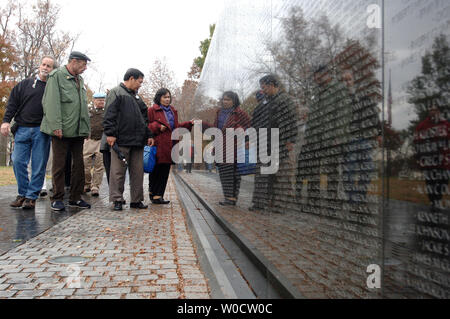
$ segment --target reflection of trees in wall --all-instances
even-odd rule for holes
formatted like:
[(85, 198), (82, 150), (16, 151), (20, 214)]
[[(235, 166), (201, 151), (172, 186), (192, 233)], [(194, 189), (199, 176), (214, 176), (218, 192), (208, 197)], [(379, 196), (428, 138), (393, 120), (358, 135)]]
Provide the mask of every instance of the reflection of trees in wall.
[[(390, 164), (393, 175), (400, 169), (399, 175), (404, 178), (412, 178), (412, 173), (418, 171), (417, 159), (415, 157), (415, 152), (413, 149), (412, 138), (419, 123), (426, 119), (429, 115), (429, 109), (434, 105), (440, 107), (442, 117), (449, 119), (450, 115), (449, 111), (450, 55), (450, 50), (447, 36), (441, 35), (434, 39), (434, 43), (432, 47), (432, 52), (426, 52), (422, 59), (422, 67), (421, 74), (411, 80), (407, 89), (407, 93), (409, 96), (408, 102), (412, 104), (417, 118), (411, 121), (409, 128), (401, 132), (394, 131), (394, 133), (399, 133), (400, 139), (408, 151), (404, 154), (400, 154), (397, 158), (393, 158)], [(385, 130), (386, 138), (389, 144), (393, 140), (389, 135), (390, 130)], [(397, 145), (392, 145), (391, 150), (399, 150), (400, 147), (396, 148)], [(387, 144), (388, 148), (391, 145)]]
[[(366, 264), (380, 257), (379, 206), (380, 190), (375, 182), (379, 179), (378, 164), (375, 158), (375, 151), (379, 149), (377, 138), (381, 129), (378, 104), (381, 100), (381, 86), (375, 72), (380, 66), (376, 58), (360, 42), (354, 41), (335, 56), (327, 63), (328, 71), (323, 71), (316, 76), (317, 83), (310, 95), (315, 97), (308, 104), (309, 110), (305, 133), (305, 142), (299, 155), (297, 175), (297, 195), (300, 211), (312, 218), (319, 216), (324, 224), (318, 225), (319, 233), (318, 238), (333, 238), (333, 244), (337, 247), (352, 247), (337, 264), (344, 265), (349, 262), (359, 264)], [(344, 236), (335, 236), (334, 230), (327, 228), (328, 223), (337, 223), (339, 233), (351, 226), (354, 239), (349, 239)], [(353, 75), (353, 85), (343, 82), (343, 75), (347, 73)], [(368, 291), (362, 282), (359, 287), (366, 297), (377, 292)], [(358, 276), (352, 273), (355, 269), (347, 269), (349, 277)], [(342, 293), (352, 293), (343, 286)], [(359, 220), (362, 214), (368, 220)]]
[(450, 119), (449, 109), (450, 95), (450, 49), (447, 37), (446, 35), (441, 35), (435, 38), (432, 48), (432, 52), (427, 52), (422, 58), (422, 74), (412, 80), (407, 90), (409, 97), (408, 102), (414, 105), (414, 109), (417, 115), (417, 119), (412, 120), (409, 129), (413, 133), (418, 124), (428, 117), (429, 109), (434, 105), (440, 108), (440, 111), (444, 113), (445, 118)]

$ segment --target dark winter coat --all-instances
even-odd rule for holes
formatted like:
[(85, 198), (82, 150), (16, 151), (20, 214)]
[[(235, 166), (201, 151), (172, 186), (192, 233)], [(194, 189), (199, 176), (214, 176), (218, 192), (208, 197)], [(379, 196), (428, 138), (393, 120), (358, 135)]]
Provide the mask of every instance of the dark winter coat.
[(154, 137), (148, 128), (147, 107), (140, 97), (134, 92), (128, 89), (124, 84), (121, 84), (109, 92), (106, 99), (106, 111), (103, 123), (105, 136), (117, 138), (116, 144), (123, 147), (144, 147), (147, 143), (148, 138)]
[[(172, 160), (171, 155), (172, 149), (175, 144), (171, 137), (173, 132), (169, 124), (164, 111), (159, 105), (154, 104), (153, 106), (148, 109), (148, 127), (154, 135), (155, 139), (155, 144), (157, 147), (157, 164), (172, 164)], [(191, 122), (178, 123), (178, 113), (176, 109), (171, 106), (172, 111), (174, 116), (174, 121), (175, 123), (174, 130), (178, 128), (185, 128), (191, 130), (193, 126)], [(164, 125), (167, 129), (163, 132), (161, 132), (161, 125)]]

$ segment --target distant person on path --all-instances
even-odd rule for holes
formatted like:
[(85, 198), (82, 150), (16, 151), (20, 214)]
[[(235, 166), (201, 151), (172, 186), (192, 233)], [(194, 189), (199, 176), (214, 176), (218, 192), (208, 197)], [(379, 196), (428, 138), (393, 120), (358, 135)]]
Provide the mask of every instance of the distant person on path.
[(189, 149), (190, 155), (190, 162), (186, 164), (186, 172), (188, 173), (192, 173), (192, 167), (194, 162), (195, 156), (195, 151), (194, 142), (192, 141)]
[(94, 103), (94, 107), (90, 111), (90, 119), (91, 133), (88, 139), (85, 139), (83, 151), (85, 171), (85, 181), (84, 192), (91, 192), (91, 196), (98, 197), (99, 195), (99, 191), (103, 178), (104, 173), (103, 158), (101, 151), (100, 153), (101, 140), (103, 133), (103, 126), (104, 110), (106, 94), (102, 93), (97, 93), (93, 95)]
[[(44, 114), (42, 100), (47, 82), (48, 75), (52, 71), (56, 64), (54, 58), (46, 56), (42, 59), (38, 73), (35, 77), (24, 80), (14, 87), (10, 95), (1, 127), (1, 131), (2, 135), (7, 136), (11, 129), (11, 122), (14, 117), (15, 123), (13, 129), (15, 136), (15, 142), (12, 157), (14, 171), (18, 186), (18, 195), (15, 201), (9, 205), (14, 208), (34, 209), (36, 200), (39, 196), (45, 177), (45, 172), (50, 150), (50, 136), (40, 131), (40, 127)], [(31, 180), (29, 180), (28, 173), (28, 166), (31, 157)]]
[[(109, 92), (106, 101), (106, 111), (103, 123), (105, 134), (107, 138), (108, 145), (112, 148), (116, 145), (125, 158), (127, 163), (130, 177), (130, 184), (131, 208), (145, 209), (149, 206), (143, 204), (144, 199), (143, 184), (144, 170), (143, 165), (144, 145), (152, 146), (154, 142), (152, 133), (148, 128), (147, 106), (142, 99), (137, 93), (143, 82), (144, 74), (140, 71), (136, 69), (129, 69), (124, 76), (124, 82)], [(114, 202), (114, 210), (119, 211), (123, 209), (124, 198), (123, 197), (125, 178), (127, 167), (124, 162), (120, 159), (117, 152), (114, 149), (111, 153), (110, 184), (110, 202)]]
[(149, 194), (151, 202), (157, 205), (168, 204), (171, 202), (164, 200), (164, 196), (170, 171), (171, 165), (173, 164), (171, 154), (174, 143), (172, 140), (172, 132), (178, 128), (182, 127), (191, 130), (193, 125), (193, 121), (178, 123), (178, 111), (171, 105), (172, 101), (171, 93), (167, 88), (162, 88), (156, 92), (154, 99), (154, 105), (148, 109), (148, 126), (154, 135), (157, 148), (157, 152), (156, 157), (157, 161), (153, 171), (149, 176)]
[(87, 69), (87, 62), (91, 60), (85, 55), (74, 50), (70, 55), (68, 64), (50, 73), (43, 100), (44, 116), (41, 127), (41, 131), (52, 136), (53, 163), (52, 168), (53, 193), (51, 209), (55, 211), (61, 211), (65, 209), (63, 201), (65, 190), (65, 174), (67, 153), (71, 152), (72, 159), (72, 165), (69, 206), (84, 209), (90, 209), (91, 205), (87, 203), (81, 198), (85, 181), (83, 155), (83, 147), (84, 141), (90, 134), (89, 114), (87, 104), (87, 97), (83, 79), (80, 75)]

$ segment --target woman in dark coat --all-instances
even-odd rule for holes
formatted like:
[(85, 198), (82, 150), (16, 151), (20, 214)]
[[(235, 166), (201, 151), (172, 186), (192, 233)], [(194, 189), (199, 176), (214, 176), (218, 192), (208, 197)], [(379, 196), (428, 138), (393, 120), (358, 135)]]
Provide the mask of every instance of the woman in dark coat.
[(223, 145), (223, 164), (217, 164), (218, 168), (223, 192), (225, 200), (218, 203), (223, 206), (235, 206), (238, 198), (240, 188), (241, 178), (237, 171), (237, 144), (236, 139), (234, 145), (234, 163), (226, 163), (227, 154), (230, 150), (226, 144), (226, 130), (229, 128), (247, 130), (250, 126), (250, 119), (247, 113), (240, 108), (240, 101), (238, 95), (234, 92), (228, 91), (223, 94), (221, 101), (221, 108), (218, 110), (215, 122), (213, 126), (220, 129), (223, 135), (223, 141), (219, 141), (218, 146)]
[(155, 145), (157, 146), (156, 163), (154, 170), (149, 176), (149, 193), (150, 199), (153, 204), (169, 204), (170, 201), (164, 201), (164, 195), (172, 163), (171, 152), (174, 143), (171, 138), (173, 130), (182, 127), (191, 130), (193, 125), (193, 121), (178, 123), (178, 112), (171, 104), (172, 100), (170, 91), (164, 87), (156, 93), (154, 100), (154, 105), (148, 109), (149, 128), (155, 136)]

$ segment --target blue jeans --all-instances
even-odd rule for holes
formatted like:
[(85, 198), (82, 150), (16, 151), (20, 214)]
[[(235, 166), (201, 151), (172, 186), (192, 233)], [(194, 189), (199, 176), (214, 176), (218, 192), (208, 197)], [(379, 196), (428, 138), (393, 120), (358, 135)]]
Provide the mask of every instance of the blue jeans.
[[(51, 137), (41, 132), (39, 127), (28, 127), (20, 126), (15, 135), (14, 150), (12, 155), (14, 172), (18, 185), (18, 194), (29, 199), (36, 200), (39, 195), (44, 182), (46, 169), (50, 148)], [(28, 173), (28, 165), (31, 159), (31, 181), (29, 180)]]

